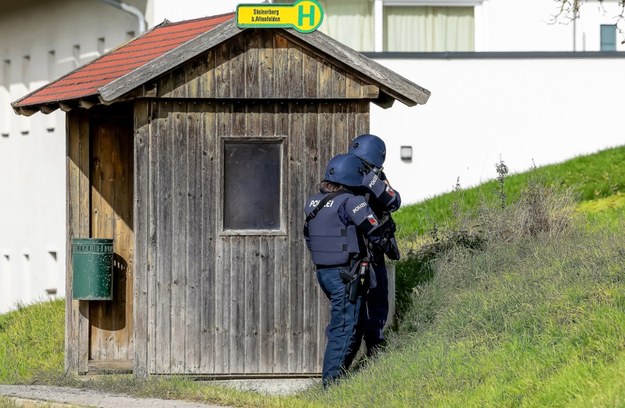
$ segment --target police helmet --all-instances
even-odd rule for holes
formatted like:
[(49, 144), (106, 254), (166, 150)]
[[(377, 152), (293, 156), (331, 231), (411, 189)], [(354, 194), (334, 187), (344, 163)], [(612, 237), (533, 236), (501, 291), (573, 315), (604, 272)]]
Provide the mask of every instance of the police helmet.
[(326, 167), (326, 171), (324, 176), (324, 180), (349, 187), (356, 187), (361, 185), (365, 170), (361, 161), (358, 157), (350, 154), (339, 154), (331, 159)]
[(352, 141), (349, 151), (352, 154), (360, 158), (360, 159), (377, 168), (382, 168), (385, 159), (386, 149), (384, 141), (377, 136), (370, 134), (361, 134)]

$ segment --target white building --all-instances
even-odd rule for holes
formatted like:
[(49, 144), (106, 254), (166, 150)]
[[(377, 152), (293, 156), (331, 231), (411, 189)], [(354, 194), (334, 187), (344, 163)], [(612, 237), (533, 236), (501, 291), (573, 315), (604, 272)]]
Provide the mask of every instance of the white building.
[(25, 0), (20, 2), (0, 2), (0, 141), (0, 272), (0, 313), (20, 302), (26, 303), (50, 297), (66, 295), (64, 274), (66, 257), (65, 238), (65, 114), (61, 111), (29, 117), (17, 116), (12, 111), (9, 103), (68, 72), (134, 36), (137, 29), (137, 19), (102, 2)]
[[(387, 174), (406, 202), (413, 202), (451, 189), (459, 176), (462, 187), (495, 177), (494, 164), (502, 158), (514, 172), (624, 143), (618, 125), (620, 99), (625, 93), (625, 85), (617, 76), (625, 71), (624, 47), (616, 27), (619, 10), (616, 1), (588, 2), (581, 9), (581, 18), (567, 24), (552, 19), (558, 10), (556, 2), (539, 0), (322, 0), (326, 18), (320, 29), (433, 91), (428, 104), (414, 109), (398, 105), (388, 111), (372, 106), (371, 131), (387, 141)], [(52, 296), (65, 296), (63, 273), (67, 256), (65, 245), (65, 119), (62, 111), (25, 117), (14, 115), (9, 103), (137, 35), (145, 23), (148, 28), (165, 20), (175, 21), (235, 11), (237, 1), (175, 0), (126, 0), (123, 6), (116, 0), (24, 0), (0, 3), (0, 259), (0, 314), (20, 302), (26, 303)], [(413, 151), (411, 158), (400, 159), (400, 148)]]

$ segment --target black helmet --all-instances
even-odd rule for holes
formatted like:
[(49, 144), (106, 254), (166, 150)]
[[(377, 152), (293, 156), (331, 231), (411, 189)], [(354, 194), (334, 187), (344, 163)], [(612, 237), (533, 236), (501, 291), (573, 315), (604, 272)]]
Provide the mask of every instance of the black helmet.
[(362, 134), (354, 139), (350, 147), (349, 152), (371, 165), (377, 168), (382, 168), (385, 158), (386, 149), (384, 141), (377, 136), (370, 134)]
[(361, 161), (358, 157), (350, 154), (339, 154), (330, 160), (326, 168), (324, 180), (349, 187), (356, 187), (361, 185), (365, 170)]

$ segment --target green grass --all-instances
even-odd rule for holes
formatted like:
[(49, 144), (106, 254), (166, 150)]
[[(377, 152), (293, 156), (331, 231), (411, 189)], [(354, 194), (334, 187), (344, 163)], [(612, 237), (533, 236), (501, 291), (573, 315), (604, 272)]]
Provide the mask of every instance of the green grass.
[(37, 373), (49, 371), (61, 372), (63, 368), (64, 314), (64, 301), (62, 299), (19, 308), (15, 311), (0, 315), (0, 383), (10, 383), (21, 382), (30, 378)]
[(8, 398), (2, 397), (0, 397), (0, 408), (17, 408), (18, 406), (14, 401)]
[(589, 228), (592, 228), (598, 230), (618, 228), (620, 226), (617, 220), (622, 217), (623, 210), (625, 207), (625, 194), (619, 192), (613, 196), (582, 202), (576, 210), (587, 219)]
[[(547, 185), (572, 188), (577, 194), (578, 201), (586, 201), (609, 197), (618, 193), (625, 193), (625, 170), (622, 164), (625, 158), (625, 145), (589, 155), (577, 157), (562, 163), (537, 168), (532, 171), (506, 176), (504, 184), (504, 190), (508, 203), (517, 200), (523, 188), (533, 179), (543, 180)], [(401, 208), (393, 217), (399, 226), (398, 237), (404, 239), (412, 239), (415, 233), (422, 234), (436, 227), (441, 228), (454, 220), (454, 211), (467, 211), (474, 210), (485, 200), (499, 200), (499, 184), (496, 179), (474, 187), (439, 195), (417, 204)], [(497, 175), (493, 164), (493, 178)]]
[(485, 251), (477, 252), (459, 248), (437, 260), (433, 277), (413, 292), (411, 307), (400, 327), (402, 336), (396, 340), (395, 348), (337, 389), (316, 397), (324, 406), (356, 406), (501, 407), (524, 406), (557, 407), (582, 406), (618, 406), (625, 398), (625, 306), (625, 250), (622, 244), (622, 231), (597, 232), (588, 230), (581, 223), (562, 236), (533, 238), (493, 246)]
[[(472, 214), (488, 200), (495, 208), (481, 215), (479, 233), (488, 238), (484, 246), (471, 231), (438, 231), (438, 241), (427, 235), (413, 236), (412, 247), (418, 249), (397, 263), (398, 308), (401, 317), (390, 337), (390, 350), (374, 360), (364, 362), (361, 369), (327, 392), (318, 387), (290, 397), (269, 396), (221, 388), (178, 378), (151, 378), (144, 382), (131, 376), (105, 376), (86, 382), (62, 374), (62, 302), (34, 306), (0, 317), (0, 382), (32, 382), (93, 388), (147, 397), (186, 399), (240, 407), (608, 407), (625, 406), (625, 251), (624, 238), (625, 220), (624, 172), (618, 165), (625, 156), (625, 148), (617, 148), (506, 178), (504, 183), (509, 204), (522, 198), (528, 184), (538, 180), (555, 190), (544, 190), (557, 195), (560, 188), (573, 188), (577, 202), (570, 223), (554, 231), (511, 234), (488, 234), (490, 229), (509, 228), (508, 220), (524, 214), (526, 204), (499, 209), (496, 181), (467, 191), (454, 192), (402, 210), (397, 220), (404, 228), (404, 241), (418, 228), (407, 214), (426, 214), (440, 226), (462, 226), (464, 222), (453, 221), (455, 205), (457, 214)], [(47, 341), (25, 333), (39, 333), (50, 332)], [(4, 364), (13, 358), (21, 361), (7, 370)], [(557, 199), (552, 209), (560, 210)]]

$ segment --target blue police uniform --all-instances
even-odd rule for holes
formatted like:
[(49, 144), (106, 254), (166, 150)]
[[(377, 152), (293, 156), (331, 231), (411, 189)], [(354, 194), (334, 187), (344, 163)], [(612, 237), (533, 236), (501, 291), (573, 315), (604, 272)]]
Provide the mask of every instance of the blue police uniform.
[[(349, 300), (348, 281), (344, 277), (359, 260), (367, 254), (363, 237), (373, 233), (380, 223), (363, 196), (357, 196), (346, 190), (342, 190), (328, 201), (307, 224), (306, 243), (317, 269), (317, 277), (321, 288), (330, 301), (331, 311), (331, 318), (326, 330), (327, 344), (324, 356), (322, 379), (325, 386), (336, 380), (348, 369), (360, 346), (360, 339), (358, 325), (362, 299), (360, 294), (352, 304)], [(307, 199), (305, 211), (307, 217), (329, 192), (324, 191)]]
[[(373, 246), (371, 250), (372, 264), (375, 277), (376, 285), (371, 287), (367, 293), (363, 311), (361, 315), (361, 323), (360, 327), (367, 350), (367, 355), (371, 356), (386, 342), (383, 331), (388, 317), (389, 308), (388, 297), (388, 277), (385, 264), (384, 249)], [(400, 194), (383, 181), (383, 173), (378, 175), (372, 171), (363, 177), (363, 187), (370, 192), (367, 196), (369, 205), (376, 216), (381, 219), (387, 214), (398, 209), (401, 204)], [(398, 259), (399, 253), (395, 255), (389, 254), (390, 259)]]
[(349, 152), (360, 159), (369, 170), (363, 177), (361, 185), (356, 190), (366, 196), (367, 201), (375, 215), (381, 220), (388, 219), (387, 225), (392, 228), (390, 232), (391, 240), (390, 245), (384, 245), (385, 248), (371, 247), (371, 260), (376, 284), (371, 286), (367, 293), (360, 319), (359, 329), (365, 341), (368, 356), (373, 355), (385, 342), (383, 330), (387, 320), (389, 311), (388, 296), (388, 279), (384, 256), (385, 252), (390, 259), (400, 259), (394, 236), (394, 223), (390, 217), (390, 212), (396, 211), (401, 205), (400, 194), (387, 183), (384, 173), (381, 169), (385, 159), (385, 143), (379, 137), (369, 134), (363, 134), (354, 139), (350, 147)]

